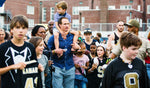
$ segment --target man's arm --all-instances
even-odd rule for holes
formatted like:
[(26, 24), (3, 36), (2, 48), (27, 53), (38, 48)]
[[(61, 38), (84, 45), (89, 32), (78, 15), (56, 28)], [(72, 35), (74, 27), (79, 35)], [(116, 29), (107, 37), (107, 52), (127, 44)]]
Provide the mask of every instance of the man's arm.
[(107, 49), (110, 50), (111, 50), (113, 45), (112, 46), (112, 41), (114, 41), (114, 33), (112, 34), (108, 37), (107, 45)]
[(119, 42), (116, 46), (115, 45), (111, 51), (113, 52), (110, 54), (110, 58), (114, 59), (115, 57), (120, 55), (122, 51), (121, 48), (120, 44)]

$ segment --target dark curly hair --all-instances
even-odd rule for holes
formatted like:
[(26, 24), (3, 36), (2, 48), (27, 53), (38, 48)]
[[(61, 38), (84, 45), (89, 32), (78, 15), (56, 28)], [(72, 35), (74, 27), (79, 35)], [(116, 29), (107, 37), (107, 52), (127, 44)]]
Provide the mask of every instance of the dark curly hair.
[(44, 26), (40, 25), (36, 25), (32, 30), (31, 35), (34, 36), (36, 35), (40, 27), (46, 28)]

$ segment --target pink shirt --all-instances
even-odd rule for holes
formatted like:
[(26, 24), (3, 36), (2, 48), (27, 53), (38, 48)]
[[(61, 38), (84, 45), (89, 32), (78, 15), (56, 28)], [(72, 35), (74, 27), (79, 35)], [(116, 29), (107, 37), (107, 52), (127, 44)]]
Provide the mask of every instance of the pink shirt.
[[(89, 60), (88, 55), (87, 57), (84, 53), (82, 57), (78, 57), (74, 55), (73, 57), (74, 63), (75, 64), (79, 64), (80, 66), (84, 65), (85, 66), (88, 61), (89, 63)], [(79, 69), (75, 69), (75, 74), (80, 75), (82, 74), (77, 70)], [(82, 71), (83, 72), (86, 70), (82, 68), (81, 67)]]

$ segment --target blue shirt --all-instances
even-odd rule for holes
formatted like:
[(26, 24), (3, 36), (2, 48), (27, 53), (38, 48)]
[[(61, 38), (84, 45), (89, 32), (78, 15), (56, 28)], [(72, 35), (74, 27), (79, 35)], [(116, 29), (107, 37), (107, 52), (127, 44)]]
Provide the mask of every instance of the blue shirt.
[[(73, 39), (74, 35), (70, 33), (68, 33), (68, 36), (67, 34), (65, 41), (62, 37), (60, 33), (59, 36), (59, 48), (63, 49), (67, 49), (67, 51), (62, 54), (64, 55), (59, 58), (58, 58), (57, 54), (52, 55), (52, 59), (53, 59), (54, 66), (56, 66), (62, 69), (65, 67), (66, 70), (68, 70), (73, 67), (74, 67), (73, 57), (73, 53), (71, 51), (72, 46), (70, 45), (73, 43)], [(55, 49), (54, 40), (54, 35), (52, 35), (48, 41), (48, 45), (49, 49), (54, 50)]]
[[(71, 17), (66, 11), (65, 14), (61, 15), (62, 14), (56, 13), (54, 16), (54, 22), (58, 22), (59, 19), (63, 17), (69, 18), (68, 19), (71, 24)], [(56, 25), (54, 24), (53, 28), (56, 28)]]

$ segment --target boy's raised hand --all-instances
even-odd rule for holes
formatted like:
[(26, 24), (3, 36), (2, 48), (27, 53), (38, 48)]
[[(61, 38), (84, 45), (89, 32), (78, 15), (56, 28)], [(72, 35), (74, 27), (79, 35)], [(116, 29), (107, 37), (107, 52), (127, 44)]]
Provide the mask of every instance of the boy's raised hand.
[(23, 62), (20, 62), (11, 66), (13, 66), (13, 69), (20, 69), (21, 70), (25, 68), (26, 66), (27, 65)]

